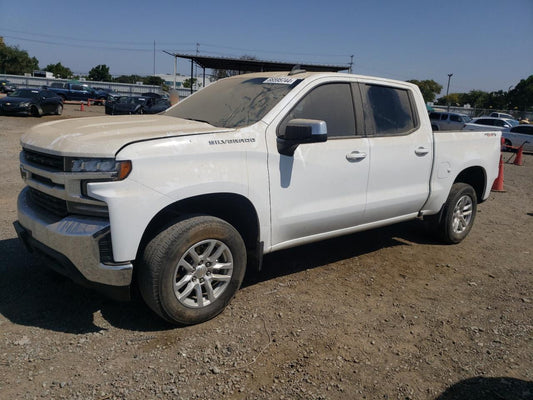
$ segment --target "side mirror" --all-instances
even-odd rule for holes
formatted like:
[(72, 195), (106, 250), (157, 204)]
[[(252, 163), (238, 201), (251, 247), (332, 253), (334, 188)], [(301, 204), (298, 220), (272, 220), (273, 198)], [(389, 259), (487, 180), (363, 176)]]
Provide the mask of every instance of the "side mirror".
[(327, 125), (325, 121), (309, 119), (294, 119), (289, 121), (285, 129), (277, 139), (277, 147), (280, 154), (289, 156), (293, 156), (295, 151), (299, 144), (323, 142), (327, 141)]

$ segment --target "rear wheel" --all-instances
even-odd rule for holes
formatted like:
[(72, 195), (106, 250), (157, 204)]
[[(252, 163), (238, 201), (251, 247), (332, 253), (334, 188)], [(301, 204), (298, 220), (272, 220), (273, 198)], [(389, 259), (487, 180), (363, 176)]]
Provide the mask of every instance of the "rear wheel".
[(172, 323), (186, 325), (204, 322), (219, 314), (231, 300), (241, 285), (246, 267), (246, 251), (244, 243), (240, 235), (231, 225), (220, 219), (208, 216), (194, 216), (177, 222), (154, 237), (145, 248), (139, 270), (139, 287), (143, 298), (150, 308), (163, 318)]
[(454, 244), (461, 242), (469, 233), (473, 225), (475, 219), (477, 208), (477, 196), (472, 186), (464, 183), (455, 183), (451, 189), (447, 200), (439, 214), (434, 216), (427, 218), (430, 227), (445, 243)]

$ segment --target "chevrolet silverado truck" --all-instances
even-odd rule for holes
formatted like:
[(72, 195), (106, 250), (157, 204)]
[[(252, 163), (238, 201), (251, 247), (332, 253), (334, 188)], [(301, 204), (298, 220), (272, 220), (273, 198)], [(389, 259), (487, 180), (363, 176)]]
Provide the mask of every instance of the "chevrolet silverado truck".
[(262, 255), (282, 249), (417, 218), (423, 219), (446, 243), (459, 243), (472, 229), (478, 204), (486, 200), (497, 174), (500, 151), (500, 132), (433, 132), (420, 89), (409, 83), (349, 74), (296, 72), (257, 73), (226, 78), (210, 85), (158, 115), (99, 117), (51, 121), (34, 127), (21, 138), (20, 170), (26, 185), (18, 197), (18, 219), (14, 227), (27, 248), (43, 256), (45, 264), (80, 283), (101, 289), (118, 298), (127, 299), (135, 286), (148, 306), (165, 320), (177, 324), (196, 324), (220, 314), (239, 289), (247, 268), (261, 268)]

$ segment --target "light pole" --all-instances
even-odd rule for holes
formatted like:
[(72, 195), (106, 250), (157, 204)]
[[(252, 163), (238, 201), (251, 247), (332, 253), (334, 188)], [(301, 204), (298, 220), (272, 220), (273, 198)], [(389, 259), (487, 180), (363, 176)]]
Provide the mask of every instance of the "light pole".
[(453, 75), (453, 73), (449, 73), (451, 74), (448, 74), (447, 93), (446, 91), (447, 106), (447, 110), (449, 113), (450, 109), (450, 102), (448, 97), (449, 91), (450, 82), (451, 78)]

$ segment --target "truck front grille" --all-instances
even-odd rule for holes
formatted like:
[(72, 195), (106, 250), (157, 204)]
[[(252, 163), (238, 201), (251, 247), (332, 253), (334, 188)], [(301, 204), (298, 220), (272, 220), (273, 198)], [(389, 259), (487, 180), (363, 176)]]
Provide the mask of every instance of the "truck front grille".
[(48, 154), (46, 154), (26, 149), (23, 149), (23, 156), (26, 161), (34, 165), (43, 167), (56, 171), (64, 171), (64, 157)]

